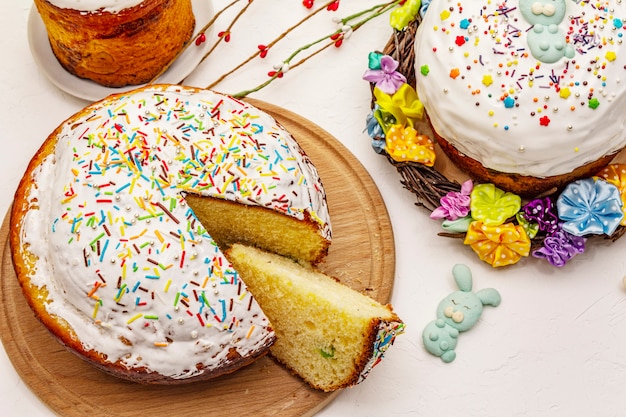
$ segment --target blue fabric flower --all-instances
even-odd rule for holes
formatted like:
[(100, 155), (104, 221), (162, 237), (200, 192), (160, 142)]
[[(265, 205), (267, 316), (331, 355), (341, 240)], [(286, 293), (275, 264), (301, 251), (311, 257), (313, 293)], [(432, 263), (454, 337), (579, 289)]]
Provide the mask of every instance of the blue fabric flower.
[(562, 267), (572, 258), (576, 255), (584, 252), (586, 239), (585, 238), (573, 235), (561, 229), (558, 229), (545, 238), (543, 243), (543, 247), (532, 252), (533, 257), (546, 259), (551, 264), (557, 267)]
[(374, 113), (377, 109), (378, 105), (375, 105), (373, 111), (369, 113), (366, 117), (366, 130), (371, 139), (372, 137), (371, 145), (374, 151), (378, 154), (382, 154), (385, 150), (386, 144), (385, 135), (383, 131), (382, 127), (376, 118), (375, 119)]
[(384, 139), (384, 133), (382, 127), (377, 119), (375, 118), (374, 113), (378, 110), (378, 106), (375, 105), (373, 110), (366, 117), (366, 129), (367, 133), (371, 138), (376, 139)]
[(622, 204), (618, 188), (606, 181), (587, 178), (569, 184), (557, 200), (557, 210), (560, 219), (564, 221), (562, 228), (569, 233), (578, 236), (582, 236), (590, 234), (603, 234), (611, 235), (619, 225), (624, 215), (622, 211)]
[(371, 145), (374, 151), (378, 154), (382, 154), (385, 152), (386, 146), (386, 140), (384, 139), (373, 139), (371, 143)]
[(422, 0), (421, 4), (420, 13), (421, 17), (423, 18), (425, 14), (428, 9), (431, 2), (431, 0)]

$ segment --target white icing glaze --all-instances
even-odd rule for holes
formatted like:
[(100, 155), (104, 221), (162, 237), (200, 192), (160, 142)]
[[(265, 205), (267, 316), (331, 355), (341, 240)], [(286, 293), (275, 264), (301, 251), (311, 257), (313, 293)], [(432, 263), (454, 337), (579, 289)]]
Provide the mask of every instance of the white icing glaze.
[[(89, 112), (78, 119), (64, 122), (55, 151), (31, 175), (37, 187), (31, 187), (29, 201), (38, 200), (39, 209), (29, 211), (22, 226), (22, 240), (38, 258), (32, 282), (50, 291), (49, 313), (65, 318), (86, 348), (105, 353), (111, 361), (120, 360), (130, 367), (141, 366), (176, 379), (195, 375), (197, 362), (211, 369), (219, 365), (232, 346), (244, 357), (272, 338), (266, 318), (237, 275), (184, 202), (184, 192), (192, 192), (247, 204), (264, 206), (301, 219), (306, 211), (319, 222), (325, 237), (330, 238), (328, 211), (318, 173), (291, 136), (270, 116), (240, 101), (208, 91), (197, 93), (174, 86), (155, 86), (104, 100), (89, 107)], [(132, 342), (131, 348), (120, 341), (120, 336)]]
[[(527, 34), (531, 26), (518, 11), (518, 0), (491, 1), (487, 0), (434, 0), (430, 5), (418, 29), (415, 42), (417, 90), (436, 131), (464, 154), (481, 162), (484, 166), (500, 171), (542, 177), (567, 173), (579, 166), (621, 149), (626, 145), (626, 47), (622, 44), (626, 33), (626, 8), (621, 0), (603, 0), (577, 3), (573, 0), (566, 0), (566, 16), (557, 27), (568, 35), (567, 42), (576, 49), (574, 59), (563, 58), (552, 64), (541, 63), (528, 50)], [(514, 100), (514, 107), (506, 108), (503, 101), (506, 96)], [(590, 97), (598, 100), (599, 106), (593, 110), (589, 105)], [(459, 70), (456, 78), (451, 77), (452, 70)], [(464, 29), (463, 19), (468, 19), (469, 26)], [(422, 68), (428, 68), (428, 75), (421, 74)]]
[(57, 7), (64, 9), (72, 9), (87, 12), (92, 12), (100, 10), (112, 13), (116, 13), (127, 8), (133, 7), (143, 2), (145, 0), (47, 0), (48, 2)]

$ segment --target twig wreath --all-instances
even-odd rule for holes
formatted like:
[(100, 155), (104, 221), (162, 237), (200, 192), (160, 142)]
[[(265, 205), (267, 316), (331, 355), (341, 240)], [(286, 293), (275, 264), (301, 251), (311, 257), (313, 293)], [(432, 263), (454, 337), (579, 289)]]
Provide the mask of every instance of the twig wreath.
[(424, 109), (415, 90), (415, 34), (430, 1), (407, 0), (391, 13), (390, 21), (394, 32), (383, 50), (371, 52), (369, 56), (369, 66), (362, 78), (370, 83), (372, 94), (372, 111), (366, 121), (366, 128), (374, 150), (387, 158), (400, 174), (402, 185), (416, 196), (416, 204), (430, 211), (430, 217), (441, 222), (443, 229), (439, 236), (458, 238), (478, 255), (480, 259), (496, 267), (512, 265), (529, 256), (546, 260), (555, 267), (562, 267), (577, 254), (583, 253), (588, 239), (599, 236), (615, 241), (624, 234), (626, 223), (626, 165), (612, 164), (593, 177), (575, 181), (551, 194), (524, 201), (518, 196), (489, 184), (474, 183), (470, 179), (461, 184), (448, 178), (435, 168), (436, 148), (433, 140), (415, 130), (424, 116)]

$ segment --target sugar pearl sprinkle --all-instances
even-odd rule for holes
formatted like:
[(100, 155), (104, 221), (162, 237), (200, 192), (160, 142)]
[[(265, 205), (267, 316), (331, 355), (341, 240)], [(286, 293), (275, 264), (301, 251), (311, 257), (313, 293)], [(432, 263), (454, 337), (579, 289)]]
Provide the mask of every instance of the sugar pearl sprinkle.
[[(193, 95), (180, 88), (155, 86), (133, 95), (126, 95), (89, 108), (78, 121), (64, 125), (54, 157), (45, 161), (36, 181), (46, 192), (36, 196), (43, 202), (28, 223), (51, 224), (50, 245), (31, 242), (33, 253), (48, 262), (38, 262), (37, 268), (43, 276), (67, 277), (49, 286), (52, 301), (48, 310), (66, 318), (85, 345), (105, 354), (111, 361), (120, 360), (130, 366), (144, 366), (153, 371), (177, 378), (195, 375), (197, 362), (210, 369), (226, 361), (226, 353), (219, 346), (233, 346), (244, 356), (266, 342), (271, 333), (266, 319), (251, 295), (184, 200), (186, 193), (196, 193), (269, 208), (299, 218), (307, 216), (320, 222), (328, 239), (331, 233), (326, 202), (316, 190), (322, 187), (316, 170), (288, 133), (267, 115), (237, 100), (209, 92)], [(67, 260), (73, 257), (79, 260), (75, 268)], [(127, 340), (133, 345), (131, 350), (120, 340)]]

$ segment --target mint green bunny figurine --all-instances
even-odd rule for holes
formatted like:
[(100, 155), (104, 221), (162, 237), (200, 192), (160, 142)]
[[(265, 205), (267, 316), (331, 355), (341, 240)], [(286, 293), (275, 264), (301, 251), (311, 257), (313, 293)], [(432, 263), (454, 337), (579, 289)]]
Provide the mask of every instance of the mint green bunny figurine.
[(565, 0), (519, 0), (519, 9), (526, 20), (533, 25), (531, 30), (527, 32), (528, 45), (533, 56), (540, 61), (546, 63), (553, 63), (565, 57), (570, 59), (575, 56), (575, 51), (572, 45), (568, 43), (564, 32), (558, 26), (564, 19), (566, 12), (566, 5)]
[(453, 361), (456, 357), (455, 349), (457, 345), (459, 333), (468, 330), (476, 324), (481, 316), (484, 305), (497, 306), (501, 303), (501, 297), (498, 291), (492, 288), (482, 289), (476, 293), (472, 292), (472, 274), (468, 267), (462, 264), (456, 264), (452, 270), (453, 276), (459, 290), (450, 294), (439, 303), (437, 310), (437, 319), (429, 323), (425, 328), (422, 334), (423, 342), (428, 352), (441, 358), (446, 363)]

